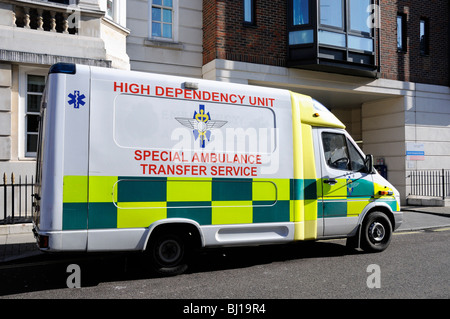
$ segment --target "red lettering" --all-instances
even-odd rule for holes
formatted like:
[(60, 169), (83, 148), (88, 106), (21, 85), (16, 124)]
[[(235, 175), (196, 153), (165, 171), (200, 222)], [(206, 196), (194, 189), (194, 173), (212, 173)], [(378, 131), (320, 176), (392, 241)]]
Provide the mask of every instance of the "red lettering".
[(144, 94), (145, 91), (147, 95), (150, 95), (150, 85), (144, 86), (145, 85), (141, 85), (141, 94)]
[(135, 93), (133, 94), (139, 93), (139, 86), (137, 84), (133, 83), (129, 85), (129, 89), (131, 93)]
[(163, 161), (168, 161), (168, 154), (170, 154), (166, 151), (162, 151), (160, 155), (160, 159)]
[(183, 89), (179, 88), (176, 88), (175, 91), (175, 97), (177, 98), (178, 96), (183, 94)]
[(156, 167), (158, 167), (154, 164), (148, 164), (148, 169), (149, 167), (148, 174), (152, 174), (157, 175), (158, 173), (156, 171)]
[(188, 99), (192, 99), (192, 92), (194, 91), (188, 90), (184, 90), (184, 98)]
[(117, 82), (114, 82), (114, 91), (118, 91), (116, 90), (120, 89), (120, 92), (123, 92), (124, 87), (122, 81), (119, 85)]
[(139, 150), (136, 150), (135, 153), (135, 160), (139, 160), (138, 161), (142, 159), (142, 155), (140, 154), (143, 153)]
[(211, 99), (211, 93), (210, 93), (206, 91), (202, 91), (202, 96), (204, 101), (206, 101)]
[(155, 89), (155, 94), (156, 96), (160, 96), (164, 95), (164, 88), (159, 86), (156, 86)]

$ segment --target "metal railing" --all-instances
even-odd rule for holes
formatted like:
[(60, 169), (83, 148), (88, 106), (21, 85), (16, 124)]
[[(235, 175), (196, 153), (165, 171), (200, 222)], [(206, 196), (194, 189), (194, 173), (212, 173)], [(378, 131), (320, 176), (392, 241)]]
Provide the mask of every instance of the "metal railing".
[(430, 197), (436, 197), (444, 199), (450, 196), (450, 170), (442, 169), (437, 169), (435, 170), (419, 170), (409, 171), (407, 176), (410, 178), (411, 186), (411, 195)]
[(26, 177), (19, 176), (18, 178), (12, 173), (9, 179), (5, 172), (3, 175), (3, 181), (0, 185), (0, 224), (10, 224), (27, 222), (31, 222), (32, 218), (32, 195), (34, 192), (34, 177), (24, 176)]

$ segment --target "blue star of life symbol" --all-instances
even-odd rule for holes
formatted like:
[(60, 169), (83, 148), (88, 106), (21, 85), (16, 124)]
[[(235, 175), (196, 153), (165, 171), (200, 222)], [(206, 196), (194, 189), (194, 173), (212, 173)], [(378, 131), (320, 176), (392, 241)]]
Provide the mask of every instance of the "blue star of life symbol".
[(211, 130), (220, 128), (227, 123), (227, 121), (211, 120), (210, 112), (206, 113), (204, 105), (199, 105), (199, 112), (195, 111), (192, 119), (190, 118), (175, 118), (179, 123), (188, 128), (192, 129), (195, 140), (199, 139), (199, 144), (201, 148), (205, 148), (205, 142), (206, 140), (210, 141), (211, 134)]
[(69, 105), (74, 105), (74, 108), (79, 109), (80, 105), (83, 106), (85, 105), (85, 101), (82, 100), (87, 97), (83, 94), (80, 95), (80, 91), (76, 90), (74, 90), (74, 94), (71, 93), (67, 96), (71, 99), (68, 101)]

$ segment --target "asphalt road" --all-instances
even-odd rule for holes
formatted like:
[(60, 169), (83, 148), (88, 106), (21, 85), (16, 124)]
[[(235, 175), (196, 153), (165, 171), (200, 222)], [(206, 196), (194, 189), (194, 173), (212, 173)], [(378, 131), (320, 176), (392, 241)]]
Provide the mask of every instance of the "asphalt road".
[[(305, 298), (338, 299), (388, 299), (417, 298), (421, 299), (450, 298), (450, 252), (448, 245), (450, 238), (450, 228), (395, 233), (389, 248), (382, 253), (368, 254), (346, 248), (344, 240), (309, 242), (284, 245), (213, 250), (200, 253), (188, 273), (175, 277), (159, 278), (146, 271), (140, 255), (131, 254), (105, 255), (42, 255), (23, 259), (12, 264), (3, 264), (0, 268), (0, 297), (13, 299), (28, 298), (59, 299), (117, 298), (179, 299), (175, 312), (199, 299), (227, 300), (232, 299), (301, 299)], [(81, 277), (80, 288), (67, 289), (67, 282), (72, 273), (67, 271), (70, 264), (78, 265)]]

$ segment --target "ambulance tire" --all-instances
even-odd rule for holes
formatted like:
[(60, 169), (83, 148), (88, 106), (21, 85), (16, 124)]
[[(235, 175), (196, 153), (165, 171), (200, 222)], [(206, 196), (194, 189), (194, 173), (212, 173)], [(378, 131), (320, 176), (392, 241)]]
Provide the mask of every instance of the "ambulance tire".
[(389, 245), (391, 240), (392, 234), (392, 225), (387, 215), (381, 212), (376, 211), (369, 214), (366, 218), (362, 226), (361, 233), (361, 247), (364, 251), (369, 252), (380, 252), (385, 250)]
[(187, 270), (189, 264), (187, 264), (189, 252), (188, 246), (182, 236), (175, 233), (159, 233), (152, 237), (148, 247), (147, 248), (147, 253), (149, 254), (151, 267), (158, 275), (169, 276), (173, 276), (181, 274)]

